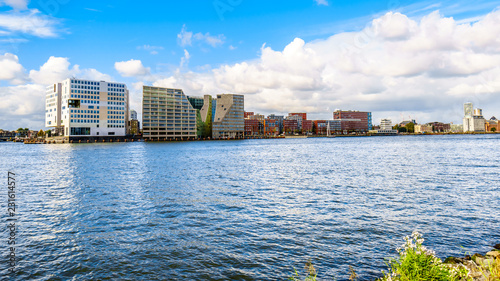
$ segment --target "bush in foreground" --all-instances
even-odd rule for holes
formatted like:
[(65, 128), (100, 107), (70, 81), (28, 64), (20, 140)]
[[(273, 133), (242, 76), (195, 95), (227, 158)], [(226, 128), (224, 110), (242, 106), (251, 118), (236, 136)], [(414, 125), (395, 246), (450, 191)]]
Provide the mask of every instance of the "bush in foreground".
[(442, 263), (441, 259), (437, 258), (434, 252), (426, 248), (422, 245), (424, 241), (421, 234), (417, 232), (413, 232), (411, 236), (405, 236), (405, 244), (400, 248), (398, 248), (399, 257), (395, 259), (391, 259), (388, 263), (389, 269), (389, 273), (384, 273), (384, 277), (378, 280), (383, 281), (407, 281), (434, 280), (438, 281), (443, 280), (449, 281), (460, 280), (467, 280), (467, 270), (464, 268), (452, 268)]

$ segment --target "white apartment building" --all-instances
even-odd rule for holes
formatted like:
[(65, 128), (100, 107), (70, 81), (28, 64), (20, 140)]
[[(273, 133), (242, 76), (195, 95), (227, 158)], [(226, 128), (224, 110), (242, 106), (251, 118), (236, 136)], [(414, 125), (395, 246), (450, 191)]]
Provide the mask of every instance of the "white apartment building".
[(46, 94), (46, 127), (54, 128), (54, 135), (69, 137), (94, 137), (125, 136), (127, 132), (127, 128), (129, 113), (129, 91), (124, 83), (119, 83), (100, 81), (94, 81), (71, 78), (47, 87)]

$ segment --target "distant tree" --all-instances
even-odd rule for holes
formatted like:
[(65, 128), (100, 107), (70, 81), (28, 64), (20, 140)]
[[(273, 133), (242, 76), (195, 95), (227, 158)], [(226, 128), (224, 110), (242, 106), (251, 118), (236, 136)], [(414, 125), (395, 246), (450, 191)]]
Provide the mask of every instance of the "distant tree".
[(40, 130), (37, 134), (38, 137), (44, 137), (45, 136), (45, 132), (41, 129)]
[(407, 132), (412, 133), (414, 133), (415, 129), (414, 128), (415, 124), (411, 122), (407, 124), (406, 123), (405, 127), (407, 131)]
[(491, 132), (496, 132), (497, 129), (494, 127), (492, 129), (491, 127)]
[(406, 127), (400, 127), (398, 125), (396, 131), (397, 129), (399, 133), (404, 133), (408, 132), (408, 131)]
[(314, 122), (312, 128), (312, 132), (315, 136), (317, 133), (317, 128), (315, 123)]
[(47, 130), (46, 132), (45, 130), (45, 133), (47, 137), (51, 137), (51, 133), (52, 131), (51, 130)]

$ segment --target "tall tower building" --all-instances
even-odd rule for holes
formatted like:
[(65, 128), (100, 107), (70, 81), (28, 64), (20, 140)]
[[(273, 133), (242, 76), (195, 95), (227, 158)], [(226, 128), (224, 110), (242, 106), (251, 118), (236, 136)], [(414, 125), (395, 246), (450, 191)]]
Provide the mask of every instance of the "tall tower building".
[(81, 138), (90, 137), (125, 136), (129, 112), (129, 92), (125, 84), (100, 81), (94, 81), (71, 78), (47, 87), (46, 94), (46, 127), (54, 128), (54, 136), (60, 136)]
[(482, 113), (482, 109), (477, 108), (473, 110), (473, 104), (471, 103), (465, 103), (464, 106), (463, 130), (463, 132), (485, 132), (486, 130), (486, 121), (483, 116)]
[(465, 103), (464, 106), (464, 116), (467, 117), (472, 117), (473, 115), (473, 104), (471, 103)]

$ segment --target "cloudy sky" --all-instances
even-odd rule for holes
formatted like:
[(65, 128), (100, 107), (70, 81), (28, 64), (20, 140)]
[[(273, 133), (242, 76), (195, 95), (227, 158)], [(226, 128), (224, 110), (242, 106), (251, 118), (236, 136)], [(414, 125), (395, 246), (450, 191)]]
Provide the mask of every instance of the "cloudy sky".
[(294, 1), (235, 0), (185, 1), (138, 1), (14, 0), (0, 0), (0, 128), (12, 130), (19, 127), (44, 128), (44, 87), (69, 77), (126, 82), (131, 92), (131, 107), (140, 113), (142, 85), (183, 88), (187, 95), (200, 96), (207, 94), (232, 93), (245, 94), (245, 109), (263, 114), (297, 112), (308, 112), (310, 119), (331, 119), (334, 109), (373, 111), (375, 125), (384, 117), (398, 122), (411, 117), (421, 123), (431, 121), (462, 122), (462, 103), (469, 101), (482, 108), (486, 118), (500, 115), (500, 13), (498, 1), (405, 1), (401, 0), (373, 1), (308, 0)]

